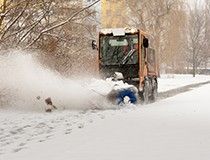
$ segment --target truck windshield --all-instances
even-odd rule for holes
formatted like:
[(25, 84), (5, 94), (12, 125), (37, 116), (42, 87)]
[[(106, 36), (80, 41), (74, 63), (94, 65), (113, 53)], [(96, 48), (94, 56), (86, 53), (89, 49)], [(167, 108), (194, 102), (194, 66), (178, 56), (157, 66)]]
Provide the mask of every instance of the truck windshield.
[(100, 58), (102, 65), (111, 65), (130, 64), (137, 64), (138, 62), (138, 41), (138, 36), (137, 34), (135, 35), (129, 35), (116, 37), (112, 36), (102, 36), (100, 39)]

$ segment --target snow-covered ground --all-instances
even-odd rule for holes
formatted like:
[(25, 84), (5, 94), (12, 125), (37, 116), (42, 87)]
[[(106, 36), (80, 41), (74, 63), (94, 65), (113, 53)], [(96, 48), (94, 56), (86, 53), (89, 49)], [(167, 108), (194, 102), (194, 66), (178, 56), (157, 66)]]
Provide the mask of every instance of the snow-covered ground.
[(28, 112), (9, 110), (2, 109), (0, 113), (0, 160), (22, 160), (26, 159), (35, 160), (43, 160), (47, 159), (56, 160), (63, 160), (70, 159), (74, 160), (95, 159), (105, 160), (110, 159), (117, 160), (129, 159), (160, 160), (176, 159), (184, 160), (186, 159), (195, 160), (199, 159), (206, 160), (210, 158), (210, 131), (209, 127), (210, 123), (210, 104), (207, 98), (208, 90), (210, 90), (210, 84), (204, 86), (168, 99), (144, 106), (129, 106), (119, 110), (95, 111), (58, 111), (51, 114), (34, 112)]
[(190, 84), (194, 84), (203, 82), (210, 81), (210, 76), (208, 75), (196, 75), (195, 79), (194, 77), (193, 79), (192, 75), (185, 75), (169, 74), (164, 74), (160, 76), (162, 77), (158, 79), (158, 84), (159, 86), (158, 91), (161, 92), (167, 91), (173, 89), (174, 89), (185, 86)]
[[(0, 160), (43, 160), (47, 159), (56, 160), (63, 160), (70, 159), (74, 160), (91, 159), (149, 159), (176, 159), (203, 159), (210, 159), (210, 129), (208, 129), (210, 118), (209, 119), (210, 112), (208, 99), (206, 99), (210, 85), (205, 86), (177, 96), (148, 105), (128, 106), (121, 108), (117, 106), (110, 107), (110, 104), (103, 102), (103, 94), (107, 94), (114, 84), (99, 80), (85, 81), (76, 81), (67, 79), (62, 77), (58, 74), (44, 68), (30, 55), (17, 52), (19, 54), (4, 55), (0, 57), (0, 98), (9, 98), (9, 107), (0, 104)], [(192, 84), (209, 81), (210, 76), (198, 76), (194, 78), (190, 75), (162, 75), (159, 81), (159, 92), (162, 92)], [(44, 113), (44, 99), (50, 96), (58, 108), (58, 110), (51, 113)], [(89, 110), (96, 106), (104, 110)], [(101, 95), (97, 94), (100, 91), (106, 91)], [(35, 98), (40, 95), (40, 99)]]

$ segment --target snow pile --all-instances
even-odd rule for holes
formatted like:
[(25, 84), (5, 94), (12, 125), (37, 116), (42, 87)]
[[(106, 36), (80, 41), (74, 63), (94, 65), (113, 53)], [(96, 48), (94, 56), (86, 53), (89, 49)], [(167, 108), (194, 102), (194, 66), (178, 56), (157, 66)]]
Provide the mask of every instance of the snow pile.
[(137, 88), (136, 88), (132, 85), (127, 84), (122, 81), (113, 81), (112, 78), (109, 78), (105, 80), (97, 79), (92, 79), (90, 84), (86, 86), (89, 88), (89, 89), (101, 95), (105, 96), (109, 94), (112, 90), (117, 90), (133, 88), (137, 91), (138, 93)]

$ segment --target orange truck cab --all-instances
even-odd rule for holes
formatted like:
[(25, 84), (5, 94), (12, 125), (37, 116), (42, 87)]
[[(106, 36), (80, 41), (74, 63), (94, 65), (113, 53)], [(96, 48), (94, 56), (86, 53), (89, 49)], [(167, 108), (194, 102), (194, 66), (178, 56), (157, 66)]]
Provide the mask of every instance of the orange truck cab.
[(157, 66), (156, 59), (155, 50), (151, 47), (149, 39), (149, 35), (142, 31), (138, 29), (134, 28), (112, 28), (108, 29), (102, 29), (99, 33), (99, 37), (98, 46), (94, 40), (92, 44), (93, 49), (98, 49), (98, 68), (101, 78), (107, 78), (112, 77), (116, 72), (122, 74), (118, 80), (122, 80), (127, 83), (135, 86), (138, 90), (140, 98), (146, 102), (153, 101), (156, 99), (157, 95), (158, 84), (157, 79)]

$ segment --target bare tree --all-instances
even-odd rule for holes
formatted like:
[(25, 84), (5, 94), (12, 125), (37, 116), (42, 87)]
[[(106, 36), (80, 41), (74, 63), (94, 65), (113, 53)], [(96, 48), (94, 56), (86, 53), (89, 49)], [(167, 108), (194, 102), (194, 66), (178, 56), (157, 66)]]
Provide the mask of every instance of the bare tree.
[(206, 0), (205, 3), (205, 22), (206, 20), (205, 27), (205, 38), (207, 42), (205, 43), (207, 43), (205, 53), (205, 57), (204, 68), (207, 69), (210, 58), (210, 0)]
[[(28, 47), (32, 46), (35, 43), (44, 35), (47, 33), (53, 32), (54, 29), (60, 28), (72, 22), (80, 23), (85, 17), (92, 15), (89, 13), (85, 12), (89, 8), (98, 2), (99, 0), (88, 6), (83, 8), (82, 4), (74, 1), (67, 1), (63, 0), (64, 3), (61, 2), (57, 3), (53, 0), (37, 0), (39, 1), (31, 0), (22, 0), (20, 1), (13, 1), (9, 3), (12, 7), (11, 8), (5, 6), (4, 8), (8, 8), (8, 12), (4, 15), (5, 19), (5, 27), (1, 31), (1, 35), (0, 39), (1, 43), (5, 43), (7, 39), (12, 39), (15, 44), (20, 45), (21, 43)], [(68, 10), (70, 12), (64, 12)], [(61, 14), (66, 14), (65, 16)], [(64, 9), (64, 11), (61, 10)]]
[(205, 33), (206, 20), (205, 18), (206, 12), (202, 9), (201, 8), (197, 2), (196, 2), (193, 7), (194, 8), (190, 8), (189, 22), (188, 31), (189, 29), (188, 36), (188, 47), (189, 51), (188, 56), (188, 61), (191, 65), (193, 69), (193, 75), (195, 78), (195, 76), (197, 72), (197, 68), (201, 66), (205, 58), (205, 49), (207, 44)]
[[(96, 27), (96, 23), (92, 17), (96, 16), (95, 15), (95, 11), (90, 8), (101, 0), (98, 0), (86, 6), (85, 7), (82, 1), (68, 0), (62, 0), (58, 1), (54, 0), (5, 0), (4, 10), (1, 15), (2, 28), (0, 31), (0, 50), (7, 49), (13, 47), (20, 47), (24, 49), (35, 49), (41, 51), (40, 55), (41, 55), (47, 58), (39, 58), (42, 60), (47, 60), (44, 62), (50, 63), (49, 65), (60, 71), (60, 70), (64, 71), (69, 70), (78, 57), (92, 57), (87, 55), (87, 51), (91, 37), (95, 37)], [(52, 59), (51, 63), (49, 59)]]
[(185, 10), (185, 3), (181, 1), (177, 4), (177, 5), (173, 7), (173, 9), (169, 15), (168, 19), (168, 23), (167, 32), (165, 35), (165, 40), (164, 57), (164, 61), (161, 63), (165, 63), (167, 67), (165, 70), (167, 71), (165, 72), (181, 73), (185, 73), (185, 62), (186, 64), (185, 57), (187, 43), (186, 39), (187, 35), (187, 14)]

